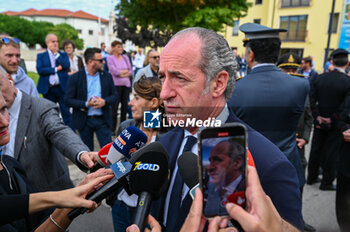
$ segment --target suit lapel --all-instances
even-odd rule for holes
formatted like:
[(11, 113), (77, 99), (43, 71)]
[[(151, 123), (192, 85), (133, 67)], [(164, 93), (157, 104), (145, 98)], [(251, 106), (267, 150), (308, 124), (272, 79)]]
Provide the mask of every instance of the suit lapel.
[(30, 97), (26, 94), (22, 92), (22, 96), (20, 110), (17, 125), (15, 140), (14, 155), (14, 157), (17, 161), (19, 158), (19, 153), (22, 149), (22, 146), (25, 146), (26, 134), (28, 128), (31, 115), (31, 111), (30, 111), (32, 104)]
[(88, 96), (87, 92), (88, 90), (87, 83), (87, 76), (85, 70), (85, 68), (83, 68), (78, 72), (82, 72), (79, 75), (81, 79), (80, 81), (82, 87), (81, 88), (82, 92), (83, 96), (82, 94), (83, 99), (87, 99), (88, 101), (87, 96)]

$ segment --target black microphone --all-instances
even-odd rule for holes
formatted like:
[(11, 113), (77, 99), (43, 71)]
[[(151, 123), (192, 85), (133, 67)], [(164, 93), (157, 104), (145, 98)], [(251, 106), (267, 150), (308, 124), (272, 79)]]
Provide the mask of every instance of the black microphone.
[(169, 169), (169, 158), (168, 154), (162, 145), (160, 144), (154, 149), (150, 150), (137, 160), (134, 164), (131, 172), (129, 178), (129, 186), (132, 193), (139, 195), (138, 199), (138, 203), (134, 215), (133, 220), (133, 224), (135, 224), (139, 227), (140, 231), (144, 231), (146, 223), (146, 219), (149, 213), (152, 200), (158, 199), (166, 189), (168, 183), (170, 170)]
[(185, 184), (190, 188), (189, 192), (192, 198), (193, 200), (194, 198), (195, 189), (199, 187), (199, 181), (198, 160), (198, 156), (193, 153), (194, 152), (188, 151), (186, 152), (185, 152), (178, 158), (177, 162), (178, 166), (178, 170)]
[[(113, 164), (111, 167), (114, 171), (115, 177), (102, 186), (94, 192), (88, 195), (86, 199), (94, 201), (98, 203), (121, 187), (128, 188), (128, 182), (126, 178), (132, 170), (132, 165), (141, 157), (145, 154), (147, 154), (151, 151), (152, 152), (162, 149), (164, 150), (163, 146), (159, 142), (155, 142), (145, 146), (131, 155), (130, 161), (119, 161)], [(81, 214), (85, 213), (87, 210), (87, 208), (76, 208), (69, 212), (67, 216), (71, 221), (75, 218)]]

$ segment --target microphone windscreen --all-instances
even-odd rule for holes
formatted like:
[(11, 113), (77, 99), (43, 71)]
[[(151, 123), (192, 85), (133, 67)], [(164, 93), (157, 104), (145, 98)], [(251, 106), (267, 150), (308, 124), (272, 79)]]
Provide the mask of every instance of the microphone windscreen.
[[(153, 197), (155, 199), (159, 198), (161, 194), (165, 191), (169, 178), (169, 157), (167, 153), (160, 143), (151, 143), (138, 151), (131, 157), (135, 159), (132, 169), (129, 176), (129, 183), (130, 189), (132, 193), (139, 194), (142, 192), (146, 192), (150, 193)], [(134, 158), (135, 154), (138, 158)], [(160, 149), (154, 149), (158, 147)]]
[(107, 158), (107, 156), (112, 145), (112, 143), (110, 143), (106, 145), (99, 150), (97, 157), (97, 161), (100, 165), (104, 167), (108, 165)]
[(178, 169), (182, 178), (187, 186), (191, 189), (199, 183), (198, 161), (198, 156), (193, 153), (189, 151), (187, 151), (182, 154), (178, 159), (177, 163), (178, 165)]
[(147, 136), (140, 130), (134, 126), (129, 126), (129, 127), (123, 130), (113, 143), (108, 153), (107, 158), (108, 162), (112, 163), (112, 164), (124, 158), (130, 159), (130, 154), (134, 152), (146, 144), (147, 140)]

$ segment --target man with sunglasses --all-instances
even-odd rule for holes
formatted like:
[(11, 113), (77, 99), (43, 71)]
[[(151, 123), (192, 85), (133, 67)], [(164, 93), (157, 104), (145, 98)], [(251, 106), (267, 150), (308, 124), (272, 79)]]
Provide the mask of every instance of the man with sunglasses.
[(34, 97), (38, 97), (39, 95), (33, 80), (27, 76), (26, 72), (19, 66), (21, 61), (20, 44), (19, 39), (11, 37), (7, 35), (0, 35), (0, 65), (5, 69), (7, 73), (11, 75), (14, 81), (15, 87), (30, 95)]
[(37, 87), (39, 93), (43, 94), (44, 98), (59, 104), (61, 113), (63, 120), (66, 125), (70, 126), (71, 120), (71, 114), (68, 107), (64, 104), (64, 97), (66, 89), (68, 78), (68, 71), (70, 67), (70, 63), (67, 53), (59, 51), (59, 44), (57, 36), (54, 34), (48, 34), (45, 39), (47, 47), (47, 51), (44, 52), (37, 55), (37, 59), (36, 68), (40, 76)]
[(160, 56), (159, 52), (155, 50), (152, 50), (149, 54), (149, 64), (145, 67), (141, 69), (137, 72), (133, 82), (134, 83), (138, 81), (142, 75), (144, 75), (148, 78), (153, 77), (158, 77), (159, 64)]
[(100, 49), (96, 48), (88, 48), (84, 53), (84, 57), (86, 65), (84, 69), (80, 69), (78, 72), (71, 76), (68, 82), (65, 99), (66, 105), (73, 108), (72, 126), (78, 130), (82, 140), (92, 150), (94, 149), (93, 136), (95, 131), (101, 147), (111, 142), (112, 142), (111, 134), (112, 122), (111, 105), (117, 101), (117, 95), (111, 75), (107, 72), (102, 72), (104, 61)]

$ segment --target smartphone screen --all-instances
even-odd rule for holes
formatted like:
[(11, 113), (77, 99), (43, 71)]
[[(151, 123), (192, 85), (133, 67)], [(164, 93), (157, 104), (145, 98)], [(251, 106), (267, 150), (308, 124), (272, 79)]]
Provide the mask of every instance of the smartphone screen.
[(245, 126), (239, 123), (232, 123), (219, 128), (207, 128), (201, 131), (199, 137), (200, 186), (203, 193), (203, 215), (209, 218), (216, 216), (229, 216), (226, 210), (225, 206), (228, 202), (232, 202), (244, 207), (246, 203), (245, 195), (246, 183), (246, 172), (247, 158), (246, 153), (247, 145), (246, 130)]

